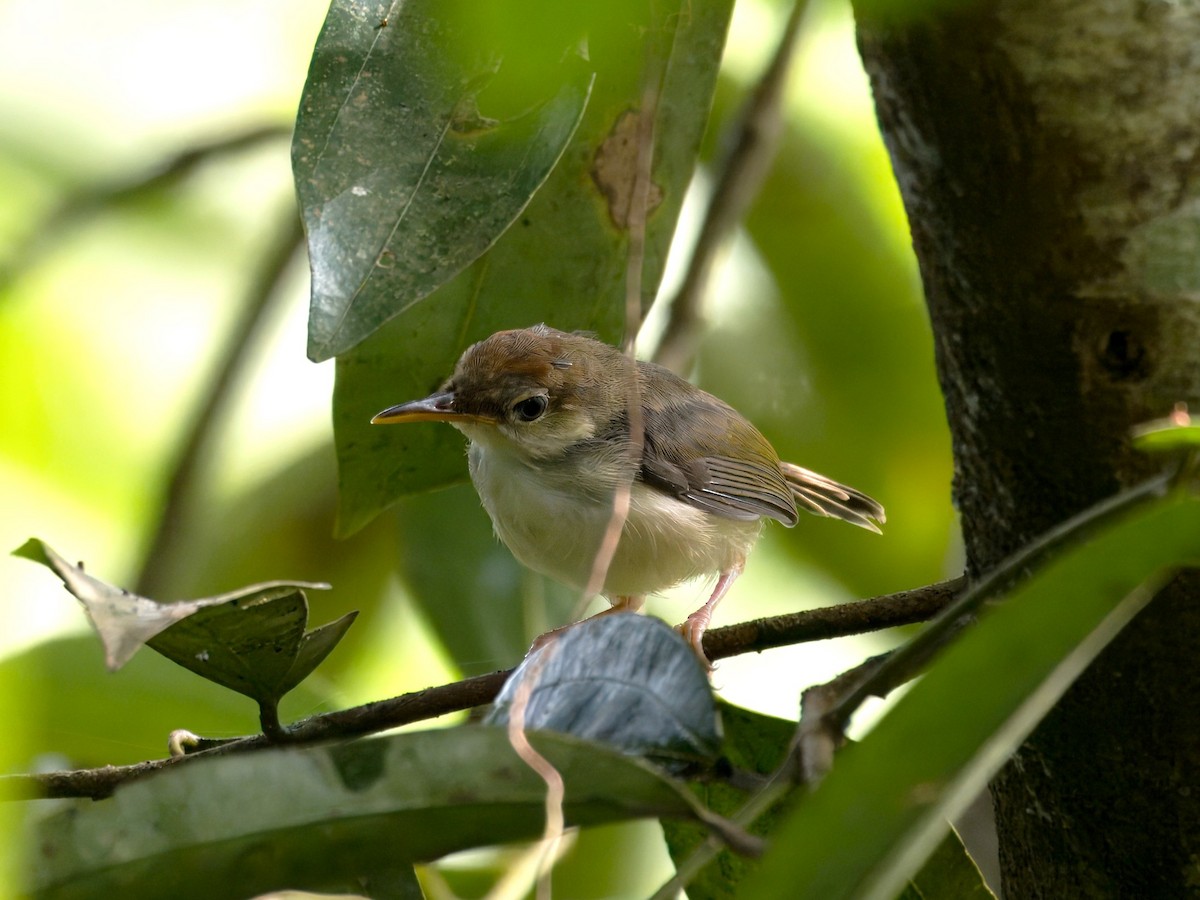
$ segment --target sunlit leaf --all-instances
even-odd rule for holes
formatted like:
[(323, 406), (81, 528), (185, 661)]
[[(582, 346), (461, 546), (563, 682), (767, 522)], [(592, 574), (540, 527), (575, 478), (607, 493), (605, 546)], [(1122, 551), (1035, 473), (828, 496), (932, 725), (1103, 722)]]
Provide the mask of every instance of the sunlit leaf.
[[(526, 839), (542, 833), (545, 785), (512, 751), (503, 729), (471, 727), (413, 733), (331, 747), (269, 751), (189, 764), (124, 787), (106, 802), (74, 802), (40, 825), (30, 881), (37, 898), (120, 896), (187, 898), (243, 897), (287, 887), (315, 890), (338, 884), (384, 859), (398, 866), (471, 847)], [(534, 734), (531, 743), (562, 773), (566, 786), (565, 812), (569, 824), (592, 824), (646, 816), (691, 817), (701, 813), (687, 791), (643, 762), (607, 749), (558, 735)]]
[(508, 723), (517, 704), (523, 704), (523, 722), (526, 729), (555, 731), (614, 746), (628, 753), (650, 758), (672, 770), (680, 763), (711, 760), (720, 746), (716, 709), (707, 674), (686, 642), (661, 620), (634, 614), (615, 614), (591, 619), (568, 627), (527, 657), (505, 684), (494, 703), (488, 722)]
[(1200, 448), (1200, 424), (1194, 423), (1185, 403), (1178, 403), (1169, 416), (1136, 426), (1132, 431), (1133, 446), (1140, 451), (1150, 453), (1175, 452)]
[(563, 329), (591, 329), (609, 341), (619, 338), (624, 317), (628, 243), (628, 187), (635, 173), (637, 112), (645, 103), (646, 58), (652, 59), (660, 76), (655, 118), (653, 184), (641, 289), (644, 306), (654, 296), (706, 120), (731, 6), (729, 0), (691, 0), (675, 7), (615, 4), (613, 14), (627, 17), (588, 37), (588, 59), (597, 74), (585, 115), (561, 161), (522, 214), (486, 254), (422, 302), (412, 306), (338, 360), (334, 402), (334, 422), (339, 464), (339, 535), (351, 534), (402, 495), (450, 484), (466, 477), (461, 435), (438, 423), (380, 429), (369, 424), (372, 415), (393, 404), (425, 395), (452, 372), (455, 361), (468, 344), (502, 328), (521, 327), (544, 321)]
[(465, 39), (473, 25), (468, 4), (458, 0), (417, 0), (399, 5), (371, 0), (334, 0), (317, 44), (299, 112), (293, 146), (294, 169), (306, 227), (312, 273), (308, 355), (319, 361), (349, 349), (392, 317), (417, 302), (482, 254), (520, 213), (558, 160), (580, 119), (591, 87), (592, 73), (575, 52), (581, 34), (565, 34), (557, 56), (567, 58), (540, 83), (527, 108), (507, 119), (489, 118), (482, 95), (504, 66), (504, 47)]
[(994, 608), (947, 651), (864, 739), (838, 756), (833, 770), (774, 836), (774, 847), (745, 885), (746, 898), (779, 897), (779, 885), (789, 885), (788, 898), (892, 898), (944, 835), (948, 822), (965, 806), (1095, 656), (1152, 597), (1154, 589), (1173, 568), (1200, 562), (1200, 499), (1179, 491), (1124, 516), (1110, 527), (1058, 557)]

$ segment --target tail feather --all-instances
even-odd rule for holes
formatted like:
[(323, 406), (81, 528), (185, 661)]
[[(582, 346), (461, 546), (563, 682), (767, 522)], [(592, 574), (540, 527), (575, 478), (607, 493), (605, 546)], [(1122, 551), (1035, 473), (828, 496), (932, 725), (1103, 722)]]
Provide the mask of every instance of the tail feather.
[(836, 518), (877, 533), (881, 533), (879, 526), (887, 521), (883, 506), (866, 494), (802, 467), (786, 462), (781, 464), (781, 470), (799, 505), (816, 515)]

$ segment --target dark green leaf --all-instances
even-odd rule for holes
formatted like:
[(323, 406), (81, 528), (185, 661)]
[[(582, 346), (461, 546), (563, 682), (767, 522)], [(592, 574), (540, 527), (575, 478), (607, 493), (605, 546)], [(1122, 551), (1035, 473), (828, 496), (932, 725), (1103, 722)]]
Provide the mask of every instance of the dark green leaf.
[(1139, 508), (1089, 540), (1064, 552), (990, 611), (951, 647), (863, 740), (840, 754), (830, 775), (799, 806), (775, 836), (775, 846), (746, 884), (744, 896), (755, 899), (781, 896), (779, 885), (789, 885), (788, 898), (830, 900), (843, 897), (892, 898), (944, 835), (947, 820), (958, 813), (1103, 647), (1151, 598), (1153, 589), (1172, 568), (1200, 561), (1200, 499), (1181, 491)]
[(252, 594), (286, 591), (299, 587), (322, 588), (320, 584), (272, 582), (211, 598), (163, 603), (139, 596), (99, 580), (84, 571), (82, 564), (72, 565), (41, 540), (31, 539), (13, 554), (46, 565), (62, 579), (64, 585), (83, 605), (87, 615), (105, 647), (107, 666), (113, 671), (129, 660), (138, 648), (174, 624), (202, 610), (247, 600)]
[(357, 611), (352, 611), (336, 620), (306, 632), (302, 637), (291, 666), (277, 688), (279, 696), (293, 689), (321, 664), (342, 639), (358, 615)]
[(509, 678), (496, 699), (488, 722), (507, 724), (517, 703), (523, 702), (523, 727), (532, 730), (550, 730), (613, 746), (628, 753), (653, 759), (672, 771), (682, 763), (711, 760), (720, 745), (715, 704), (706, 672), (687, 643), (661, 620), (635, 614), (616, 614), (593, 618), (564, 629), (528, 657)]
[[(239, 898), (286, 887), (320, 890), (376, 868), (384, 858), (397, 867), (470, 847), (527, 839), (542, 833), (546, 785), (514, 754), (502, 729), (470, 727), (413, 733), (331, 747), (263, 752), (192, 763), (122, 788), (109, 801), (73, 803), (41, 823), (30, 885), (38, 898), (64, 898), (136, 896), (143, 898)], [(690, 817), (702, 813), (685, 790), (646, 764), (604, 748), (557, 735), (534, 734), (531, 743), (562, 773), (566, 787), (565, 811), (568, 823), (585, 825), (646, 816)]]
[(471, 5), (459, 0), (419, 0), (399, 5), (363, 0), (334, 0), (317, 43), (299, 113), (293, 147), (294, 169), (307, 232), (312, 273), (308, 355), (318, 361), (348, 350), (392, 317), (422, 299), (481, 255), (520, 213), (558, 160), (580, 120), (591, 86), (592, 72), (572, 53), (581, 35), (564, 35), (556, 57), (569, 57), (539, 83), (526, 108), (504, 121), (487, 117), (486, 89), (503, 67), (505, 48), (481, 38), (472, 41)]
[[(721, 703), (719, 708), (724, 734), (721, 754), (736, 769), (765, 776), (773, 772), (785, 757), (796, 730), (796, 723)], [(687, 884), (688, 900), (725, 900), (739, 896), (739, 884), (755, 864), (753, 860), (725, 848)], [(733, 818), (751, 797), (750, 792), (718, 780), (709, 780), (693, 785), (693, 790), (704, 805), (720, 815)], [(678, 867), (707, 840), (708, 831), (696, 823), (675, 819), (661, 822), (672, 859)], [(757, 819), (749, 828), (752, 834), (767, 837), (781, 816), (782, 802)]]
[(263, 703), (274, 703), (314, 669), (344, 634), (356, 615), (351, 613), (306, 635), (308, 605), (304, 592), (290, 586), (249, 590), (219, 605), (207, 607), (149, 641), (151, 647), (178, 664), (208, 679)]
[[(339, 535), (351, 534), (402, 495), (446, 485), (466, 477), (462, 437), (444, 424), (380, 428), (369, 425), (372, 415), (393, 404), (426, 395), (451, 373), (455, 361), (468, 344), (498, 330), (546, 321), (563, 329), (591, 329), (610, 341), (619, 336), (624, 315), (627, 247), (627, 191), (632, 175), (632, 136), (644, 101), (643, 62), (649, 55), (662, 68), (655, 129), (654, 185), (641, 294), (646, 306), (655, 293), (706, 118), (731, 6), (729, 0), (691, 0), (676, 7), (654, 10), (652, 19), (621, 18), (588, 39), (588, 57), (597, 74), (586, 113), (559, 165), (516, 222), (485, 255), (422, 302), (408, 308), (366, 341), (338, 359), (333, 411), (340, 480)], [(650, 6), (615, 4), (613, 15), (652, 15)]]
[(104, 645), (110, 670), (124, 664), (143, 643), (196, 674), (264, 703), (273, 704), (311, 672), (333, 648), (354, 619), (354, 612), (307, 635), (308, 604), (302, 587), (322, 589), (327, 586), (313, 583), (275, 582), (256, 585), (214, 597), (163, 604), (101, 582), (65, 560), (41, 541), (32, 539), (14, 553), (49, 566), (81, 602)]

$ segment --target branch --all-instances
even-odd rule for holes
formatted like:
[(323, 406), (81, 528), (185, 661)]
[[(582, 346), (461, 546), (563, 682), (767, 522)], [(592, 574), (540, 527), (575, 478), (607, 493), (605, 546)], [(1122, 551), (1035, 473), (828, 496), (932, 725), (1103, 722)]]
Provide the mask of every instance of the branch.
[(120, 204), (133, 202), (169, 189), (187, 178), (202, 164), (216, 158), (241, 152), (264, 142), (289, 137), (292, 129), (290, 124), (261, 126), (194, 146), (157, 162), (131, 177), (121, 177), (98, 185), (88, 186), (70, 193), (30, 231), (28, 235), (0, 266), (0, 292), (8, 287), (35, 264), (72, 224)]
[(730, 137), (731, 147), (720, 163), (713, 190), (683, 281), (670, 304), (667, 324), (654, 356), (654, 361), (676, 372), (683, 372), (690, 364), (695, 352), (700, 330), (700, 304), (717, 255), (758, 192), (774, 157), (782, 125), (781, 111), (787, 78), (808, 0), (795, 0), (783, 33), (774, 55), (741, 110)]
[[(710, 630), (703, 641), (710, 660), (790, 644), (847, 636), (921, 621), (947, 606), (962, 588), (963, 579), (831, 607), (817, 609)], [(288, 746), (325, 740), (352, 738), (491, 703), (513, 670), (503, 670), (306, 719), (286, 731)], [(231, 740), (185, 739), (177, 742), (199, 751), (127, 766), (108, 766), (92, 769), (0, 777), (0, 796), (12, 799), (78, 797), (105, 799), (119, 785), (191, 760), (254, 751), (279, 745), (262, 735)]]

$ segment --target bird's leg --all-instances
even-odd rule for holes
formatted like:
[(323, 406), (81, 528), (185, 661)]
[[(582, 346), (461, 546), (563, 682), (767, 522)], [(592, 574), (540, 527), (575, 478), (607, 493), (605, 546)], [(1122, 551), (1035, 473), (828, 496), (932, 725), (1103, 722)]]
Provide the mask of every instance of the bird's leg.
[(645, 603), (645, 595), (619, 596), (611, 601), (611, 606), (593, 615), (573, 623), (557, 627), (539, 636), (534, 641), (526, 655), (530, 655), (550, 642), (558, 635), (567, 629), (575, 627), (589, 621), (612, 614), (624, 612), (637, 613)]
[(713, 667), (704, 652), (702, 643), (703, 637), (715, 608), (736, 579), (742, 574), (746, 560), (740, 559), (732, 566), (721, 573), (711, 595), (704, 605), (690, 615), (677, 629), (681, 635), (690, 644), (697, 656), (708, 671), (712, 671)]

